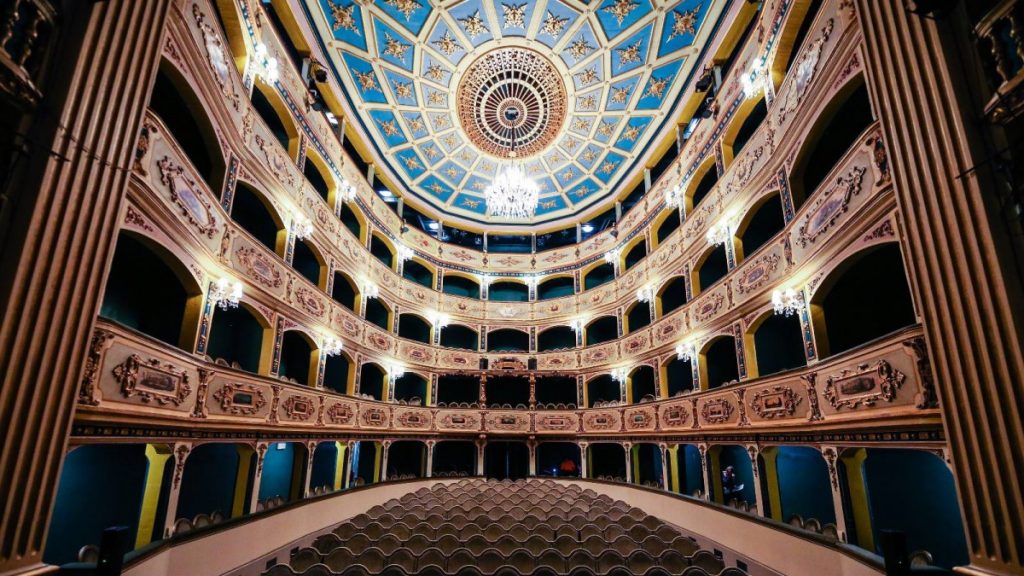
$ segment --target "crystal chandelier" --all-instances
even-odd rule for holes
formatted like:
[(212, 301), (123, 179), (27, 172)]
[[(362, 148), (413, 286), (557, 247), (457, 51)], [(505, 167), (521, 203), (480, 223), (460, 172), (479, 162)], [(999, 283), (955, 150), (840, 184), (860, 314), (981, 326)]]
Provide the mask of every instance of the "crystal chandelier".
[(362, 290), (364, 295), (369, 299), (375, 299), (379, 297), (379, 290), (378, 286), (368, 279), (363, 278), (362, 283)]
[(241, 283), (227, 278), (220, 278), (214, 282), (211, 288), (209, 298), (213, 304), (219, 306), (222, 310), (226, 310), (237, 307), (243, 295), (243, 287)]
[(326, 336), (321, 347), (321, 352), (326, 357), (333, 357), (339, 355), (343, 348), (342, 341), (332, 336)]
[(509, 154), (511, 159), (506, 167), (500, 172), (484, 192), (489, 215), (509, 219), (528, 219), (535, 215), (540, 190), (538, 185), (528, 176), (524, 163), (517, 158), (515, 138), (521, 111), (516, 107), (510, 106), (504, 110), (505, 120), (512, 128), (511, 150)]
[(611, 378), (616, 382), (620, 384), (624, 383), (628, 379), (629, 371), (629, 367), (619, 367), (612, 370), (610, 374)]
[(691, 342), (685, 342), (687, 343), (682, 343), (676, 346), (675, 350), (677, 359), (681, 361), (694, 363), (697, 359), (696, 346)]
[(638, 302), (643, 303), (649, 303), (654, 300), (655, 292), (653, 284), (648, 284), (637, 290), (636, 295)]
[(291, 222), (291, 230), (292, 232), (298, 240), (304, 240), (309, 238), (313, 233), (314, 227), (310, 219), (302, 214), (295, 212)]
[(803, 298), (801, 293), (791, 288), (781, 290), (773, 290), (771, 297), (774, 312), (788, 317), (798, 312), (803, 306)]

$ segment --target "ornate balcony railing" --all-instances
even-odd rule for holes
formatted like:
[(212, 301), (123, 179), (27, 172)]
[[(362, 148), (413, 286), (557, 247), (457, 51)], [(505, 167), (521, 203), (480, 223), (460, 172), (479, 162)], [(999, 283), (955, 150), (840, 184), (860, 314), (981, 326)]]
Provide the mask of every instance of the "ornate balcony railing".
[(56, 10), (45, 0), (0, 0), (0, 89), (15, 99), (21, 107), (33, 108), (42, 97), (41, 82), (55, 34)]
[(80, 436), (109, 435), (102, 429), (123, 424), (181, 428), (183, 434), (202, 430), (261, 429), (268, 434), (368, 434), (394, 436), (535, 435), (550, 437), (597, 437), (611, 435), (678, 437), (728, 433), (780, 433), (784, 431), (825, 431), (841, 422), (845, 433), (875, 434), (897, 426), (938, 429), (939, 419), (921, 328), (915, 326), (803, 369), (655, 402), (576, 410), (494, 410), (408, 406), (346, 396), (217, 365), (101, 319), (92, 340), (79, 398)]

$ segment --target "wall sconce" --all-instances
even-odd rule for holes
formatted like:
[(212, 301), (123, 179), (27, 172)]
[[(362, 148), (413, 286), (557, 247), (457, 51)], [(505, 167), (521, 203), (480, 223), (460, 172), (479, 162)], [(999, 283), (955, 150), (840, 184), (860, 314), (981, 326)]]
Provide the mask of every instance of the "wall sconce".
[(780, 314), (788, 317), (800, 311), (803, 307), (804, 303), (802, 293), (792, 288), (788, 288), (781, 290), (772, 290), (771, 299), (775, 314)]
[(305, 240), (311, 236), (314, 228), (311, 220), (304, 215), (294, 211), (291, 222), (291, 230), (292, 232), (298, 240)]
[(405, 373), (404, 367), (394, 362), (389, 362), (386, 368), (389, 385), (393, 386), (397, 380), (403, 377)]
[(684, 205), (684, 198), (683, 191), (685, 188), (682, 182), (674, 188), (667, 189), (664, 196), (666, 208), (675, 209), (682, 209)]
[(655, 292), (653, 284), (648, 284), (637, 290), (636, 295), (637, 300), (642, 303), (649, 303), (654, 300)]
[(399, 244), (397, 250), (397, 256), (400, 262), (404, 262), (412, 258), (415, 254), (414, 250), (403, 244)]
[(450, 322), (450, 315), (437, 311), (429, 311), (427, 314), (428, 319), (435, 329), (440, 330), (446, 327)]
[(629, 368), (625, 366), (613, 369), (610, 374), (612, 379), (617, 383), (621, 384), (627, 381), (629, 373)]
[(224, 310), (237, 307), (243, 295), (243, 287), (241, 283), (227, 278), (220, 278), (213, 283), (211, 287), (209, 296), (211, 303)]
[(740, 80), (743, 94), (748, 99), (752, 98), (762, 91), (764, 87), (766, 78), (763, 59), (757, 56), (752, 63), (748, 73), (743, 75)]
[(369, 299), (375, 299), (379, 297), (379, 290), (378, 286), (369, 280), (364, 277), (361, 282), (362, 286), (362, 292), (365, 297)]
[(603, 256), (605, 262), (614, 264), (618, 261), (621, 248), (617, 247), (606, 252)]
[(333, 357), (339, 355), (343, 349), (343, 345), (342, 341), (332, 336), (325, 336), (321, 348), (321, 353), (326, 357)]
[(677, 359), (683, 361), (694, 363), (697, 361), (697, 357), (696, 348), (693, 342), (685, 342), (676, 346), (675, 350)]
[(578, 334), (583, 332), (586, 322), (586, 320), (582, 317), (578, 317), (570, 320), (569, 326), (574, 332)]
[(272, 84), (277, 82), (279, 78), (279, 69), (278, 60), (274, 57), (269, 56), (269, 51), (267, 47), (264, 43), (260, 42), (255, 45), (253, 57), (258, 68), (257, 73), (262, 76), (268, 83)]
[(720, 219), (719, 222), (709, 228), (706, 234), (706, 240), (713, 246), (717, 246), (724, 245), (732, 236), (735, 230), (735, 215), (730, 213)]
[(356, 187), (346, 179), (342, 181), (338, 191), (340, 200), (343, 202), (351, 202), (355, 200), (356, 196)]

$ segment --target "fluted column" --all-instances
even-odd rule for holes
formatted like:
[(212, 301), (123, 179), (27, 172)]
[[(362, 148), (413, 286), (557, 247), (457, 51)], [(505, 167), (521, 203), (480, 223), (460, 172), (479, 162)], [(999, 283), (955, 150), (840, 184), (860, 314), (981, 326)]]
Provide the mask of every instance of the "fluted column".
[(975, 574), (1019, 574), (1024, 572), (1024, 490), (1015, 472), (1024, 460), (1024, 360), (1021, 328), (1024, 315), (1022, 280), (1012, 252), (1021, 245), (999, 213), (1001, 161), (989, 157), (996, 148), (980, 119), (983, 103), (971, 100), (970, 85), (981, 85), (977, 76), (978, 60), (966, 26), (965, 2), (957, 3), (954, 14), (939, 20), (914, 15), (902, 2), (855, 1), (855, 12), (865, 35), (864, 50), (869, 89), (881, 117), (892, 176), (905, 228), (901, 233), (911, 282), (925, 325), (927, 340), (911, 347), (926, 375), (932, 372), (944, 415), (972, 565), (962, 571)]
[(632, 443), (626, 442), (622, 444), (624, 449), (625, 461), (625, 467), (626, 465), (625, 474), (626, 478), (625, 479), (627, 483), (633, 483), (633, 470), (632, 447)]
[(60, 41), (48, 61), (54, 64), (43, 87), (45, 98), (24, 134), (29, 146), (23, 172), (13, 175), (9, 190), (15, 191), (17, 202), (8, 226), (0, 232), (0, 380), (0, 418), (5, 430), (17, 431), (0, 439), (0, 484), (5, 492), (0, 510), (0, 574), (24, 573), (39, 568), (76, 396), (114, 244), (133, 153), (158, 62), (170, 0), (109, 0), (102, 2), (61, 2), (66, 11), (58, 15)]
[(584, 479), (589, 478), (588, 465), (588, 456), (587, 452), (589, 443), (585, 442), (578, 443), (580, 451), (580, 478)]
[(425, 478), (431, 478), (432, 476), (434, 449), (436, 445), (436, 441), (430, 440), (426, 442), (427, 453), (426, 456), (426, 463)]

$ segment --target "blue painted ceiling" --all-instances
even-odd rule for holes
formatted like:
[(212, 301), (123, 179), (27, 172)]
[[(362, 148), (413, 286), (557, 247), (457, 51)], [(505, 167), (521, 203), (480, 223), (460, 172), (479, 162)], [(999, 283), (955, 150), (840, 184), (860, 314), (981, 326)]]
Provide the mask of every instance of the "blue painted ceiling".
[(622, 181), (643, 158), (648, 146), (676, 128), (667, 116), (691, 75), (726, 0), (594, 0), (589, 3), (570, 0), (470, 0), (441, 4), (427, 0), (303, 0), (311, 26), (321, 34), (320, 40), (361, 124), (406, 190), (441, 212), (445, 219), (489, 223), (483, 191), (501, 164), (469, 142), (456, 114), (456, 89), (463, 72), (481, 55), (498, 46), (527, 46), (545, 55), (562, 74), (568, 97), (566, 119), (553, 143), (527, 160), (527, 168), (543, 189), (533, 224), (568, 218), (621, 192)]

